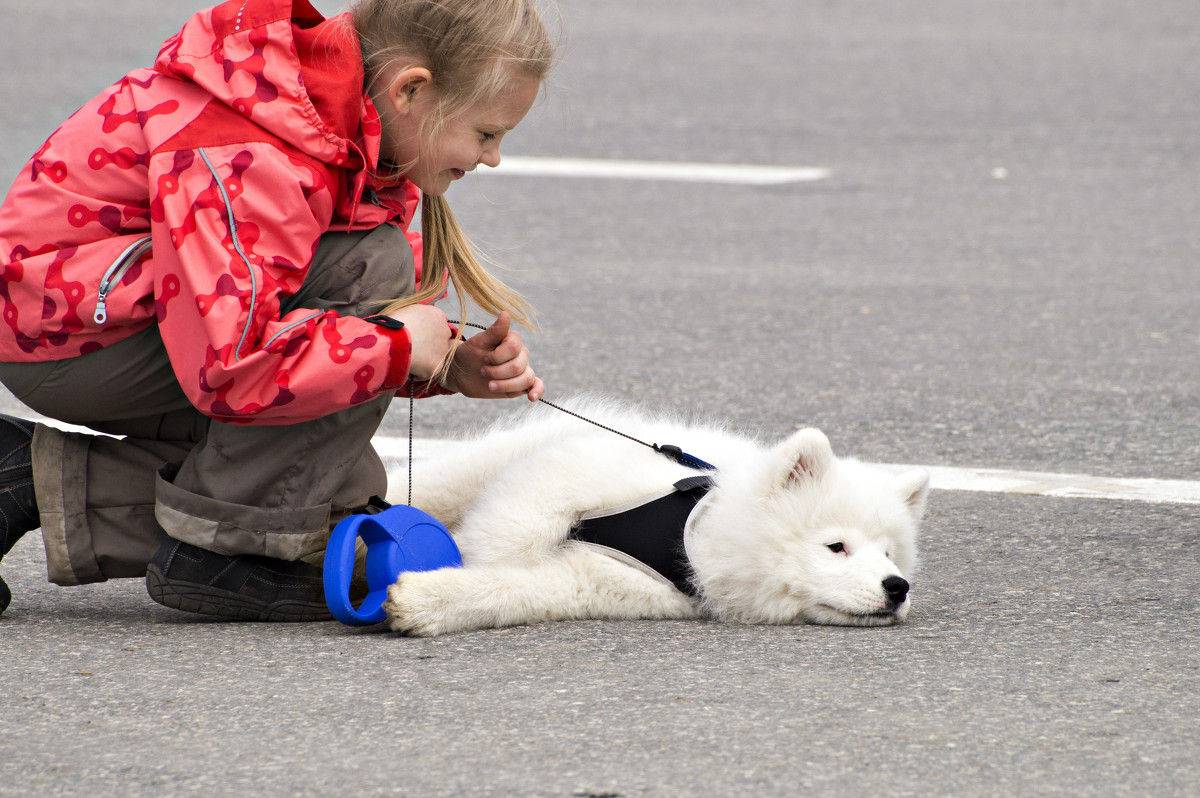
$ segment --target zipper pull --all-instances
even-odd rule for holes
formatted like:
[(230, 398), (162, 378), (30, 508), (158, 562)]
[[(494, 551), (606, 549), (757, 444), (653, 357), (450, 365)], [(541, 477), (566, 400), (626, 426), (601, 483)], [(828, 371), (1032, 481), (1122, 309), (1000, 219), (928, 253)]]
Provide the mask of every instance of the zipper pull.
[(106, 297), (123, 279), (130, 268), (141, 260), (152, 248), (152, 239), (151, 235), (145, 235), (132, 244), (110, 265), (101, 278), (97, 290), (97, 301), (93, 319), (96, 324), (103, 325), (107, 320)]

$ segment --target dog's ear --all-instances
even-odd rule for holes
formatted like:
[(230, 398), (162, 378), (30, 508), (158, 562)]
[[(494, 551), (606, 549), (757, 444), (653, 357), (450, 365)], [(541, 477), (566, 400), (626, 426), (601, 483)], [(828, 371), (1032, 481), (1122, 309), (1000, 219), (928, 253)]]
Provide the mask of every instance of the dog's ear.
[(918, 520), (923, 516), (930, 485), (930, 474), (923, 469), (914, 469), (905, 472), (896, 477), (894, 484), (897, 492), (909, 509), (914, 520)]
[(832, 449), (827, 437), (818, 429), (809, 428), (798, 431), (775, 449), (778, 475), (775, 483), (777, 487), (795, 487), (821, 479), (831, 466), (834, 460)]

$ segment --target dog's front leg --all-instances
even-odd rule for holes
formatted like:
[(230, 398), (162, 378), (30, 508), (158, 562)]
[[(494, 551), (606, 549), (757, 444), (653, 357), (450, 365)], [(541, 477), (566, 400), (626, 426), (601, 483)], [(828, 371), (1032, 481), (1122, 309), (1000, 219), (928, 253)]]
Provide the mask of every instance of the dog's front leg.
[(404, 573), (389, 590), (389, 600), (384, 604), (392, 630), (418, 636), (430, 636), (461, 631), (554, 621), (590, 619), (665, 619), (698, 617), (696, 604), (671, 586), (600, 553), (569, 542), (545, 558), (527, 566), (507, 565)]

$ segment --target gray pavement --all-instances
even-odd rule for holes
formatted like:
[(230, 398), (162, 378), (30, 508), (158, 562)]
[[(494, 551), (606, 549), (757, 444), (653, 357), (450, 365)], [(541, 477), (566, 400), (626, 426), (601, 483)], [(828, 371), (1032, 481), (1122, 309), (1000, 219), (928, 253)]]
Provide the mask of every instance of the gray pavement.
[[(879, 461), (1200, 480), (1199, 255), (1200, 251), (1200, 18), (1191, 0), (968, 3), (635, 2), (559, 0), (568, 44), (547, 100), (506, 145), (510, 154), (819, 166), (834, 170), (830, 181), (770, 187), (484, 176), (462, 182), (450, 196), (462, 220), (541, 309), (542, 332), (530, 341), (551, 397), (596, 390), (730, 422), (773, 439), (803, 424), (823, 427), (839, 452)], [(936, 491), (931, 500), (910, 621), (896, 629), (770, 628), (698, 623), (577, 623), (482, 632), (421, 641), (336, 625), (239, 625), (185, 616), (152, 604), (137, 581), (64, 589), (47, 584), (38, 536), (27, 536), (0, 566), (16, 597), (0, 622), (0, 795), (722, 796), (727, 795), (1200, 795), (1199, 521), (1197, 507)], [(186, 14), (187, 3), (1, 3), (0, 182), (7, 182), (60, 120), (126, 69), (146, 62)], [(420, 402), (414, 422), (420, 437), (452, 436), (520, 405), (449, 399)], [(405, 435), (408, 407), (396, 403), (384, 434)]]

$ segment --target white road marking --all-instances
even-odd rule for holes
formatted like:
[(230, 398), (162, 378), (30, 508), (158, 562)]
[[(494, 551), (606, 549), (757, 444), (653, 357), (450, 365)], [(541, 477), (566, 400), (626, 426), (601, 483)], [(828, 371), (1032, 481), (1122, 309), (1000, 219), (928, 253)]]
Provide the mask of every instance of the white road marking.
[[(1117, 500), (1156, 503), (1200, 504), (1200, 481), (1172, 480), (1149, 478), (1125, 478), (1103, 477), (1080, 474), (1038, 472), (994, 469), (979, 469), (936, 466), (911, 466), (923, 468), (930, 472), (932, 488), (941, 490), (968, 491), (1068, 498)], [(890, 466), (899, 470), (906, 466)]]
[[(921, 467), (930, 473), (932, 488), (938, 490), (998, 493), (1080, 499), (1095, 499), (1173, 504), (1200, 504), (1200, 481), (1146, 478), (1122, 478), (1075, 474), (995, 469), (893, 464), (880, 464), (886, 468), (897, 471)], [(389, 492), (393, 501), (405, 500), (400, 494), (407, 487), (408, 438), (379, 435), (373, 439), (373, 444), (387, 467), (392, 485)], [(445, 453), (461, 443), (455, 440), (415, 438), (413, 442), (413, 459), (417, 461)], [(97, 434), (92, 430), (38, 417), (39, 422), (59, 429)]]
[(480, 172), (519, 176), (675, 181), (755, 185), (772, 185), (823, 180), (833, 175), (830, 169), (814, 167), (753, 165), (599, 159), (505, 156), (497, 168), (481, 166)]
[[(898, 471), (921, 467), (930, 473), (932, 488), (938, 490), (981, 492), (1082, 499), (1097, 499), (1151, 503), (1200, 504), (1200, 481), (1102, 477), (1088, 475), (994, 469), (892, 464), (880, 464), (886, 468)], [(374, 444), (388, 468), (395, 490), (407, 485), (408, 439), (379, 436), (374, 439)], [(413, 440), (413, 458), (417, 461), (445, 452), (460, 442), (421, 438)]]

